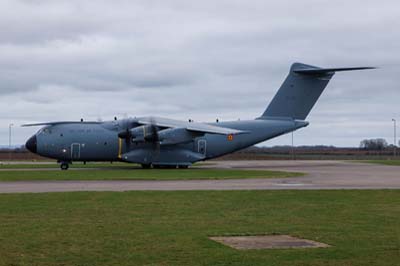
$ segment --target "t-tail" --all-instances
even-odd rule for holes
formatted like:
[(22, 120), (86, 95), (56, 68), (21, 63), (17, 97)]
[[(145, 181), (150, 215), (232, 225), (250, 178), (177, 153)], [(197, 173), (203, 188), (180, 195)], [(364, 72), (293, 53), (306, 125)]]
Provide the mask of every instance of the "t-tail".
[(274, 97), (265, 111), (259, 119), (284, 119), (305, 120), (318, 99), (335, 73), (335, 72), (356, 70), (375, 69), (371, 67), (333, 68), (322, 68), (295, 62), (291, 67), (287, 77)]

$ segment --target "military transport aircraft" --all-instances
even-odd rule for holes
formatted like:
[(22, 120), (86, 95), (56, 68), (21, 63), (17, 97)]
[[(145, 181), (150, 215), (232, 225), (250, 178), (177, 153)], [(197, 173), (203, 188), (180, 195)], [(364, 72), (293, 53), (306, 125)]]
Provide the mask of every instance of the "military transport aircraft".
[(289, 74), (263, 114), (259, 117), (253, 120), (207, 123), (188, 122), (156, 117), (148, 117), (132, 118), (102, 122), (69, 121), (28, 124), (22, 126), (44, 126), (26, 142), (26, 148), (32, 152), (47, 157), (57, 159), (62, 169), (66, 170), (73, 161), (118, 161), (141, 164), (143, 168), (157, 167), (176, 168), (186, 168), (195, 162), (215, 158), (250, 146), (255, 144), (296, 130), (309, 124), (305, 119), (334, 74), (339, 71), (374, 69), (370, 67), (338, 68), (321, 68), (300, 63), (295, 63), (291, 66)]

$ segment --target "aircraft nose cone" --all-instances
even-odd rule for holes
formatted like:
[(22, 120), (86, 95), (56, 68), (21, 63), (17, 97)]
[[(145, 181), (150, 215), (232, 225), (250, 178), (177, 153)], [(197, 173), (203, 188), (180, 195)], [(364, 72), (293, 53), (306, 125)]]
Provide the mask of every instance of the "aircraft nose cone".
[(36, 135), (33, 135), (33, 136), (29, 138), (25, 145), (26, 148), (33, 153), (37, 153), (37, 140)]

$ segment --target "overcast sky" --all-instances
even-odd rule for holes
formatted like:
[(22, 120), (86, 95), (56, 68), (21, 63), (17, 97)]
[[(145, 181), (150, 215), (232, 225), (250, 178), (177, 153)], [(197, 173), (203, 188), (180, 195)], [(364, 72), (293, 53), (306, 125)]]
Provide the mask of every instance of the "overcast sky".
[[(8, 144), (8, 125), (13, 122), (13, 143), (21, 144), (39, 128), (20, 128), (23, 123), (64, 120), (108, 120), (116, 116), (120, 117), (154, 115), (186, 120), (191, 118), (197, 121), (252, 119), (261, 114), (286, 76), (291, 63), (297, 61), (324, 67), (379, 66), (379, 70), (342, 73), (336, 74), (307, 119), (311, 123), (308, 127), (295, 133), (295, 145), (318, 144), (345, 146), (358, 146), (361, 139), (382, 137), (393, 143), (393, 129), (392, 118), (400, 118), (399, 104), (400, 100), (400, 3), (395, 0), (382, 1), (366, 0), (243, 1), (223, 0), (183, 1), (151, 0), (136, 1), (28, 0), (0, 0), (0, 106), (1, 110), (0, 144)], [(265, 143), (267, 145), (290, 144), (290, 134)]]

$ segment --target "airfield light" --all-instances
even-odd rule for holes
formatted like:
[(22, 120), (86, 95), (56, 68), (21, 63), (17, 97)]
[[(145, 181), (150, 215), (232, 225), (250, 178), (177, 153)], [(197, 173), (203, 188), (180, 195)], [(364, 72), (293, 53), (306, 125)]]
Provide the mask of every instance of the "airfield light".
[(393, 118), (392, 120), (394, 124), (393, 127), (394, 125), (394, 146), (393, 150), (394, 148), (393, 153), (395, 158), (396, 154), (396, 147), (397, 149), (396, 144), (396, 119)]

